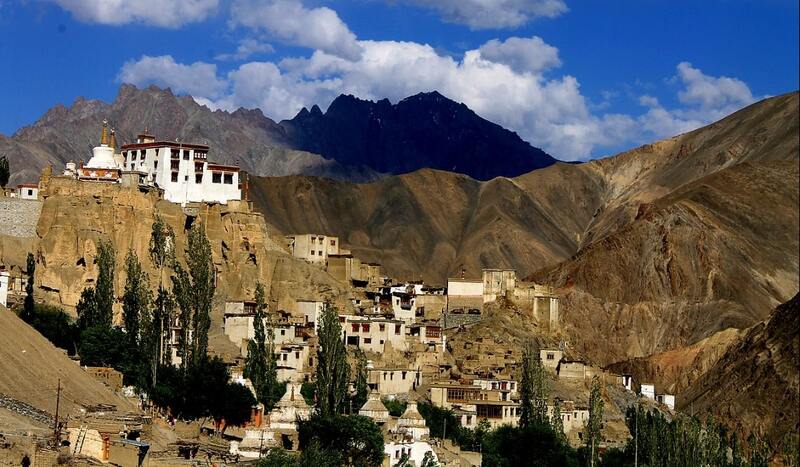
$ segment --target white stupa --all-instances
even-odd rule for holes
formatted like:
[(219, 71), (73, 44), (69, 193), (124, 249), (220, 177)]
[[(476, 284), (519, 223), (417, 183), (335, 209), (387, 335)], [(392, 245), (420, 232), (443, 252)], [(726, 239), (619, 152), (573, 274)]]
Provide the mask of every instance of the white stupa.
[[(93, 148), (92, 151), (92, 156), (88, 162), (84, 165), (84, 168), (89, 169), (119, 169), (119, 165), (115, 158), (115, 151), (114, 144), (110, 144), (109, 139), (108, 122), (104, 119), (102, 129), (100, 145)], [(113, 131), (112, 132), (112, 138), (114, 138)]]

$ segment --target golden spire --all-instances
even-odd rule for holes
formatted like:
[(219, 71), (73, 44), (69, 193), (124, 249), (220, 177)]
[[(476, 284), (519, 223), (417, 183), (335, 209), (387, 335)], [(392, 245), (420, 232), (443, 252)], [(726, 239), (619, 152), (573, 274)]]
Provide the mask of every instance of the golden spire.
[(109, 141), (108, 136), (108, 124), (107, 120), (103, 120), (103, 123), (101, 137), (101, 143), (100, 141), (101, 146), (108, 146)]
[(116, 149), (117, 142), (116, 144), (115, 128), (114, 130), (113, 127), (110, 131), (110, 141), (109, 146), (112, 148)]

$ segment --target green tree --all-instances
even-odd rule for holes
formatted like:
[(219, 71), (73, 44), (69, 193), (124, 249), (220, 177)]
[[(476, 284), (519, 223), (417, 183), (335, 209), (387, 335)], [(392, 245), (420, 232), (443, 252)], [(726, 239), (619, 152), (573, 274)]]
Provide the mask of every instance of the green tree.
[(37, 304), (32, 319), (27, 322), (52, 343), (56, 346), (65, 350), (71, 355), (74, 355), (77, 351), (79, 336), (78, 328), (70, 317), (61, 309), (55, 306), (41, 304)]
[(782, 459), (786, 467), (796, 467), (800, 466), (800, 440), (796, 433), (787, 433), (784, 437), (781, 443), (782, 445)]
[(149, 311), (151, 296), (147, 277), (134, 251), (129, 250), (125, 260), (125, 266), (126, 280), (123, 297), (123, 319), (129, 348), (133, 349), (139, 346), (142, 335), (142, 325), (149, 326)]
[(35, 306), (34, 295), (34, 280), (36, 264), (35, 259), (33, 254), (29, 252), (27, 255), (26, 263), (27, 281), (25, 289), (26, 293), (22, 313), (20, 317), (25, 321), (28, 322), (33, 318)]
[(87, 328), (81, 334), (79, 351), (81, 364), (88, 366), (98, 366), (111, 367), (121, 369), (128, 357), (129, 350), (126, 345), (125, 335), (121, 329), (117, 327), (113, 328), (102, 325), (96, 325)]
[(114, 245), (109, 241), (103, 241), (101, 240), (98, 245), (98, 250), (96, 261), (99, 270), (95, 288), (95, 300), (97, 305), (98, 317), (98, 325), (102, 325), (111, 328), (113, 320), (113, 304), (115, 300), (114, 287), (115, 268), (116, 264)]
[(10, 171), (9, 162), (6, 156), (0, 156), (0, 187), (5, 188), (9, 181), (10, 177)]
[(189, 334), (193, 326), (193, 310), (191, 290), (192, 288), (191, 279), (185, 269), (176, 263), (174, 267), (174, 274), (172, 277), (172, 290), (176, 304), (179, 310), (178, 321), (181, 329), (178, 335), (178, 355), (181, 359), (181, 368), (185, 369), (191, 361), (191, 351), (190, 347)]
[(596, 375), (593, 379), (590, 393), (589, 406), (589, 417), (586, 427), (586, 441), (590, 456), (589, 461), (590, 465), (594, 467), (597, 457), (597, 445), (601, 439), (603, 415), (604, 411), (604, 402), (602, 397), (599, 379)]
[(300, 467), (300, 461), (297, 456), (281, 448), (272, 448), (266, 456), (259, 460), (257, 467)]
[(369, 418), (357, 415), (335, 415), (327, 417), (315, 413), (309, 420), (300, 422), (299, 431), (301, 450), (316, 442), (325, 453), (330, 465), (379, 466), (383, 462), (384, 454), (383, 434), (377, 424)]
[(88, 287), (83, 289), (78, 303), (76, 307), (76, 311), (78, 316), (78, 327), (80, 331), (82, 331), (99, 324), (99, 311), (97, 306), (97, 302), (95, 294), (95, 289), (91, 287)]
[(527, 341), (524, 347), (522, 361), (522, 372), (520, 386), (521, 409), (520, 426), (527, 427), (533, 424), (545, 425), (549, 423), (547, 411), (547, 400), (549, 389), (546, 372), (541, 362), (537, 348), (533, 341)]
[(551, 427), (557, 438), (561, 442), (566, 442), (563, 422), (561, 414), (561, 403), (559, 398), (555, 398), (553, 406), (553, 410), (550, 423)]
[(258, 399), (265, 405), (266, 410), (271, 410), (285, 391), (285, 386), (277, 381), (277, 364), (274, 353), (274, 328), (271, 317), (267, 311), (265, 292), (262, 284), (259, 281), (256, 285), (255, 296), (254, 337), (248, 343), (248, 355), (245, 363), (244, 376), (250, 379), (258, 395)]
[(337, 310), (327, 302), (320, 320), (318, 331), (318, 343), (316, 377), (317, 397), (318, 409), (323, 416), (330, 417), (340, 414), (344, 406), (349, 382), (349, 368), (345, 346), (342, 337), (342, 330)]
[(154, 266), (158, 269), (159, 275), (158, 298), (154, 312), (153, 333), (157, 332), (155, 344), (158, 350), (156, 363), (152, 365), (152, 381), (156, 383), (158, 364), (164, 361), (164, 346), (165, 330), (168, 326), (174, 306), (168, 309), (164, 306), (175, 303), (168, 300), (170, 294), (165, 290), (163, 282), (164, 269), (170, 267), (174, 264), (174, 231), (169, 224), (165, 223), (160, 215), (156, 214), (151, 230), (151, 235), (149, 247), (149, 255)]
[(427, 451), (424, 456), (420, 467), (438, 467), (439, 463), (435, 460), (431, 451)]
[(210, 313), (215, 290), (214, 283), (215, 270), (213, 265), (211, 247), (201, 223), (195, 223), (190, 230), (188, 239), (187, 264), (191, 278), (191, 286), (190, 293), (192, 308), (193, 337), (191, 344), (192, 362), (197, 362), (206, 357), (208, 348), (208, 332), (210, 328)]
[(355, 413), (366, 403), (369, 389), (367, 379), (367, 360), (363, 351), (359, 348), (354, 349), (355, 357), (356, 369), (355, 367), (356, 377), (354, 386), (355, 388), (355, 394), (352, 402), (352, 406)]

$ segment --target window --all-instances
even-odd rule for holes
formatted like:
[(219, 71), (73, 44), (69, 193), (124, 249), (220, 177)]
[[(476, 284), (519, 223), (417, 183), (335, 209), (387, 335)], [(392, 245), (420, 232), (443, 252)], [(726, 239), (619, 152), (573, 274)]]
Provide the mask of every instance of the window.
[(33, 191), (32, 189), (28, 189), (28, 195), (31, 196), (33, 195)]
[(356, 322), (355, 324), (352, 324), (352, 332), (357, 333), (359, 332), (359, 326)]
[(369, 332), (370, 330), (370, 324), (368, 323), (363, 323), (362, 326), (362, 331), (365, 332)]
[(364, 343), (367, 344), (371, 344), (372, 341), (371, 338), (364, 338)]
[(227, 184), (233, 184), (233, 174), (231, 173), (227, 173), (225, 174), (224, 175), (224, 183)]
[(552, 353), (548, 353), (547, 356), (547, 360), (554, 360), (554, 354)]
[(407, 375), (407, 373), (408, 372), (404, 371), (402, 373), (402, 379), (405, 380)]
[(142, 150), (141, 150), (137, 152), (140, 154), (139, 155), (139, 159), (142, 160), (145, 158), (146, 151)]
[(315, 255), (315, 251), (313, 250), (311, 250), (310, 253), (310, 255), (314, 256)]
[(181, 151), (183, 160), (189, 160), (189, 158), (190, 154), (188, 150), (183, 150)]
[(295, 354), (295, 359), (299, 360), (300, 356), (300, 353), (296, 351)]
[(318, 255), (321, 256), (322, 256), (322, 251), (318, 251)]
[(385, 332), (385, 324), (381, 323), (380, 325), (379, 323), (379, 329), (381, 332)]
[(395, 334), (398, 335), (401, 333), (401, 326), (400, 324), (396, 324), (395, 327)]
[(176, 172), (171, 172), (171, 181), (174, 182), (178, 182), (178, 173)]
[(281, 336), (285, 336), (285, 329), (281, 329)]
[(222, 182), (222, 174), (219, 172), (213, 172), (212, 175), (212, 183), (217, 183), (217, 184)]
[(335, 246), (336, 245), (336, 241), (335, 240), (331, 240), (330, 243), (331, 246)]
[(195, 183), (200, 184), (202, 183), (202, 177), (203, 179), (202, 173), (196, 173), (195, 176)]
[(172, 161), (171, 164), (171, 170), (175, 171), (179, 170), (179, 161)]

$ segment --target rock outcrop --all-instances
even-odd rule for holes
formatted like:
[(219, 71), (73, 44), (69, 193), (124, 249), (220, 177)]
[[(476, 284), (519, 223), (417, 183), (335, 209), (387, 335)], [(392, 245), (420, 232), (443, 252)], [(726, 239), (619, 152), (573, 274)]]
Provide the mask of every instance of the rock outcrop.
[(267, 228), (262, 215), (251, 212), (246, 202), (230, 202), (227, 206), (216, 204), (184, 207), (162, 200), (155, 191), (149, 192), (102, 183), (81, 182), (55, 176), (43, 196), (43, 206), (37, 229), (38, 241), (36, 247), (37, 266), (36, 271), (37, 297), (70, 309), (76, 305), (83, 289), (93, 284), (98, 272), (94, 262), (99, 240), (111, 240), (116, 248), (117, 273), (115, 278), (116, 294), (121, 295), (124, 288), (124, 259), (129, 249), (136, 253), (150, 277), (151, 287), (156, 288), (160, 276), (150, 260), (148, 251), (152, 224), (157, 214), (176, 232), (175, 249), (178, 261), (184, 261), (188, 230), (193, 223), (202, 223), (212, 247), (213, 259), (218, 275), (216, 294), (219, 309), (225, 299), (238, 300), (252, 298), (257, 280), (265, 286), (272, 309), (292, 309), (296, 299), (330, 299), (346, 306), (344, 286), (320, 269), (288, 255), (281, 235)]

